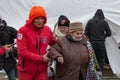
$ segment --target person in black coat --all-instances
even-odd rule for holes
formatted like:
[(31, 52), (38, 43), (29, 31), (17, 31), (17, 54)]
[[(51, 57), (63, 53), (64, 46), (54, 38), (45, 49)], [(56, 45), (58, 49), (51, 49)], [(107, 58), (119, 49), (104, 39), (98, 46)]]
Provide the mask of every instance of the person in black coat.
[(17, 50), (14, 46), (14, 39), (16, 39), (17, 34), (17, 30), (15, 28), (8, 26), (7, 25), (6, 21), (2, 19), (0, 19), (0, 47), (4, 45), (11, 44), (11, 46), (13, 46), (11, 51), (4, 54), (5, 55), (0, 55), (0, 69), (2, 69), (2, 67), (5, 71), (9, 79), (10, 80), (16, 80), (15, 74), (16, 64)]
[(108, 24), (107, 21), (103, 20), (105, 19), (102, 9), (98, 9), (95, 14), (93, 18), (90, 20), (88, 22), (85, 29), (85, 34), (91, 43), (95, 52), (98, 63), (101, 68), (102, 70), (103, 68), (104, 60), (106, 53), (105, 41), (106, 37), (110, 37), (111, 35), (112, 34)]

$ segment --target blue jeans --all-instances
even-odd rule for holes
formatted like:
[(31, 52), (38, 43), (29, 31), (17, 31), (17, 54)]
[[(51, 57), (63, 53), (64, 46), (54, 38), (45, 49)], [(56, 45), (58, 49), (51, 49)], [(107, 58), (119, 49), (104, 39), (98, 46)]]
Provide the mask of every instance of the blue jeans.
[(15, 71), (15, 69), (13, 69), (9, 71), (6, 71), (7, 77), (8, 75), (8, 80), (16, 80)]

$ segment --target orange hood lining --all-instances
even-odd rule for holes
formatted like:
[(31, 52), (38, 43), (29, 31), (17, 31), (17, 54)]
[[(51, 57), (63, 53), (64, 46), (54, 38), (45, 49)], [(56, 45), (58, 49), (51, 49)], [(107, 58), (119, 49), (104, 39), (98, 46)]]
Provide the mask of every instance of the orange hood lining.
[(43, 7), (41, 6), (33, 6), (30, 11), (29, 16), (29, 22), (32, 23), (33, 23), (33, 20), (38, 17), (44, 17), (45, 19), (44, 25), (45, 23), (46, 25), (47, 19), (46, 13)]

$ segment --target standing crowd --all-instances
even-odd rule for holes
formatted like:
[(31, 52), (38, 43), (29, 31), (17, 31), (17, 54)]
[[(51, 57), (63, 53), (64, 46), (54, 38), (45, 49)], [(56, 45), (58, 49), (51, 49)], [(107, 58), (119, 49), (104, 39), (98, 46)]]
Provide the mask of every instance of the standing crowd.
[[(16, 75), (18, 76), (18, 80), (102, 80), (102, 73), (105, 61), (109, 65), (105, 43), (106, 38), (111, 36), (112, 34), (109, 26), (106, 20), (103, 12), (102, 9), (98, 9), (92, 19), (89, 20), (85, 28), (85, 31), (84, 28), (83, 23), (79, 21), (72, 22), (64, 15), (60, 15), (56, 24), (55, 24), (53, 32), (52, 31), (49, 26), (46, 25), (47, 21), (47, 17), (45, 9), (41, 6), (33, 6), (30, 11), (29, 13), (29, 17), (25, 24), (21, 27), (20, 27), (18, 31), (12, 27), (8, 26), (7, 27), (7, 22), (1, 18), (0, 21), (0, 70), (4, 69), (7, 75), (9, 80), (16, 80)], [(52, 76), (49, 76), (49, 71), (51, 71)], [(15, 38), (16, 40), (16, 46), (14, 46), (15, 42)], [(99, 75), (98, 72), (102, 72)]]

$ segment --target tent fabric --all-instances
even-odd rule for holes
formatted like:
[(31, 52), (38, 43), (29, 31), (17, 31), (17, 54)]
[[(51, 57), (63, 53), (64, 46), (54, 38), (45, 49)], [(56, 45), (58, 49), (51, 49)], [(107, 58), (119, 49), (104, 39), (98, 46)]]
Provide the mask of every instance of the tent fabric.
[(66, 15), (70, 20), (71, 22), (74, 21), (79, 21), (83, 22), (84, 26), (85, 26), (89, 19), (92, 18), (97, 9), (102, 9), (105, 15), (106, 19), (109, 23), (109, 25), (112, 31), (112, 35), (111, 37), (106, 39), (107, 53), (110, 63), (113, 72), (116, 76), (120, 77), (120, 62), (119, 64), (120, 58), (120, 49), (118, 49), (118, 42), (120, 42), (120, 0), (114, 0), (116, 1), (110, 0), (11, 0), (1, 0), (0, 5), (0, 16), (7, 21), (7, 22), (9, 26), (13, 26), (14, 28), (19, 29), (20, 27), (20, 26), (24, 25), (24, 24), (28, 18), (29, 11), (32, 6), (35, 5), (40, 5), (44, 7), (47, 13), (48, 21), (47, 20), (47, 25), (48, 25), (53, 29), (55, 24), (57, 21), (58, 17), (62, 14)]

